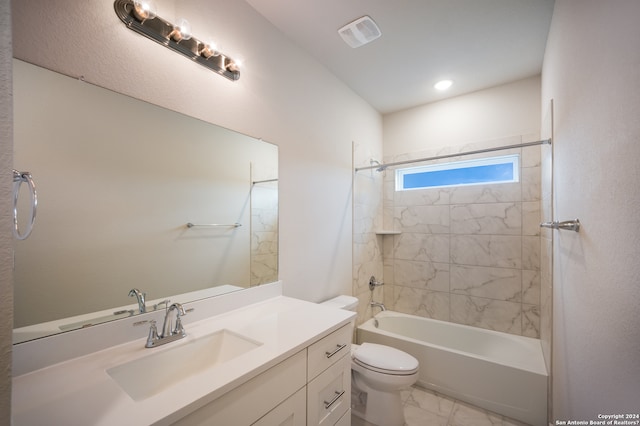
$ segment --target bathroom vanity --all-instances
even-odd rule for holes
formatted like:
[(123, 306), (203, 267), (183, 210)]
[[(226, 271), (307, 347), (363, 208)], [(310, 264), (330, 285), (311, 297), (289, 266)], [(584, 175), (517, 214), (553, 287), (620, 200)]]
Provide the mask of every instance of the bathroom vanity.
[[(282, 296), (271, 290), (260, 289), (254, 293), (250, 290), (184, 305), (189, 313), (182, 319), (187, 337), (156, 348), (144, 348), (150, 320), (158, 320), (156, 313), (118, 321), (18, 345), (15, 350), (16, 368), (13, 384), (12, 416), (14, 426), (43, 424), (90, 425), (134, 424), (139, 425), (214, 425), (350, 425), (350, 346), (353, 330), (353, 313)], [(111, 336), (122, 334), (125, 341), (116, 343)]]

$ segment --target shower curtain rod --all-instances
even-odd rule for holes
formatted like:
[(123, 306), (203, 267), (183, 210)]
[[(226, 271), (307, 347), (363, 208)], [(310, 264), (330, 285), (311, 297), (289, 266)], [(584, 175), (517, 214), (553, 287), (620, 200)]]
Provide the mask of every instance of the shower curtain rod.
[(518, 148), (540, 145), (553, 143), (550, 138), (543, 140), (518, 144), (492, 148), (464, 152), (437, 156), (396, 162), (355, 168), (355, 171), (374, 169), (379, 172), (386, 170), (386, 168), (394, 166), (429, 161), (443, 159), (467, 155), (477, 154), (497, 151)]

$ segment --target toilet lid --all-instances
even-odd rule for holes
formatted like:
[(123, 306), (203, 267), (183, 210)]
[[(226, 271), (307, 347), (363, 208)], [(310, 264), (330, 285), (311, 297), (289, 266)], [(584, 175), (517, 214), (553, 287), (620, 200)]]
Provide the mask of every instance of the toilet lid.
[(418, 369), (419, 364), (417, 359), (410, 355), (397, 349), (388, 346), (370, 343), (362, 343), (353, 354), (353, 360), (362, 366), (369, 369), (387, 374), (404, 375), (414, 374)]

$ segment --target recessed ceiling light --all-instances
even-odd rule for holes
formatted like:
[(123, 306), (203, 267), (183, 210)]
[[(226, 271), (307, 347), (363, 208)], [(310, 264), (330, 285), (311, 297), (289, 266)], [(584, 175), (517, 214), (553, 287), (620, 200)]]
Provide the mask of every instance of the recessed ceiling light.
[(446, 90), (454, 83), (450, 80), (443, 80), (438, 82), (434, 85), (434, 88), (441, 91)]

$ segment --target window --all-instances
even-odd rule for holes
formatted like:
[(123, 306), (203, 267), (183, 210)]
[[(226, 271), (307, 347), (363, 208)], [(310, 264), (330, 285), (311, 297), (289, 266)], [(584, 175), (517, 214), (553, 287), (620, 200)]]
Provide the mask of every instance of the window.
[(519, 182), (519, 155), (509, 155), (505, 156), (463, 161), (400, 169), (396, 169), (396, 191), (430, 188), (502, 183)]

